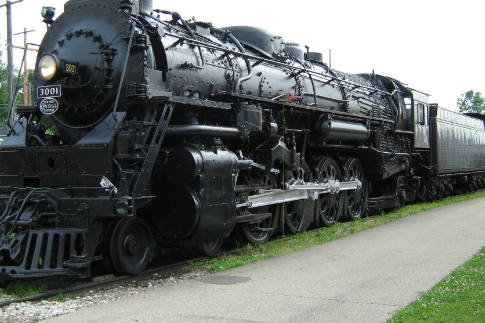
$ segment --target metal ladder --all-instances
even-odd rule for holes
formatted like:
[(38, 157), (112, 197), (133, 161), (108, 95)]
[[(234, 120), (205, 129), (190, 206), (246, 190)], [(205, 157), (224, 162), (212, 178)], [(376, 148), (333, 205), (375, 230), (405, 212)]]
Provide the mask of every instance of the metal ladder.
[[(156, 128), (154, 133), (142, 167), (131, 196), (136, 199), (142, 197), (150, 177), (158, 154), (171, 118), (174, 106), (174, 103), (165, 103)], [(142, 144), (145, 144), (154, 125), (158, 114), (157, 108), (151, 115), (151, 117), (146, 116), (140, 132), (146, 131), (142, 139)], [(151, 120), (147, 121), (150, 117)]]

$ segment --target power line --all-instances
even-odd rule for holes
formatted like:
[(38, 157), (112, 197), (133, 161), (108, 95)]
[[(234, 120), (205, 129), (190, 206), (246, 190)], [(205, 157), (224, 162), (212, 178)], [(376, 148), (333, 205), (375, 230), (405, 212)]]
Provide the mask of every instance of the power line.
[[(8, 68), (8, 101), (9, 107), (13, 107), (13, 57), (12, 48), (13, 50), (12, 43), (12, 28), (11, 9), (11, 5), (18, 3), (23, 2), (23, 0), (19, 0), (11, 2), (12, 1), (7, 0), (5, 5), (0, 5), (0, 7), (6, 7), (7, 11), (7, 54), (8, 64), (7, 62)], [(13, 120), (8, 120), (9, 127), (13, 122)], [(13, 113), (10, 113), (11, 118), (13, 118)]]
[(30, 49), (28, 48), (27, 39), (27, 33), (35, 31), (35, 29), (33, 30), (29, 30), (25, 27), (23, 32), (17, 33), (13, 35), (19, 35), (23, 34), (24, 36), (24, 46), (14, 46), (12, 47), (17, 48), (24, 49), (24, 59), (23, 63), (24, 71), (24, 88), (23, 86), (24, 92), (23, 90), (24, 98), (24, 105), (29, 105), (31, 104), (30, 91), (26, 90), (29, 88), (28, 78), (27, 59), (27, 55), (26, 55), (28, 50), (37, 51), (39, 50), (35, 49)]

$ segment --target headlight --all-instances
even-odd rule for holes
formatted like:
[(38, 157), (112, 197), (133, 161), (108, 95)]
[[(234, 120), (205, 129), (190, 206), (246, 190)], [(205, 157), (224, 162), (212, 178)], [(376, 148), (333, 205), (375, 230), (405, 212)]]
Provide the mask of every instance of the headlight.
[(47, 54), (42, 56), (39, 60), (38, 65), (38, 74), (43, 80), (47, 81), (52, 80), (57, 73), (58, 69), (58, 66), (57, 61), (53, 55)]

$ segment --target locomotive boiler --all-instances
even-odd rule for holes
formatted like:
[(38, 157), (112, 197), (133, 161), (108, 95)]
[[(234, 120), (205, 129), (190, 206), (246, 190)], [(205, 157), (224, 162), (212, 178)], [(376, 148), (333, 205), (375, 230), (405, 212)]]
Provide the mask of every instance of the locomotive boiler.
[[(64, 13), (55, 20), (48, 9), (43, 13), (48, 29), (39, 49), (36, 72), (37, 107), (18, 107), (19, 117), (0, 148), (0, 276), (7, 279), (53, 275), (90, 276), (93, 262), (105, 262), (122, 274), (133, 274), (142, 271), (154, 257), (168, 248), (197, 246), (210, 257), (217, 254), (224, 239), (234, 232), (244, 243), (262, 244), (276, 233), (295, 233), (304, 231), (311, 226), (331, 226), (341, 218), (359, 219), (369, 209), (390, 209), (418, 199), (428, 199), (449, 194), (456, 188), (472, 189), (483, 186), (483, 121), (465, 116), (442, 113), (437, 105), (429, 104), (427, 95), (412, 89), (393, 78), (372, 74), (353, 75), (334, 70), (324, 63), (322, 57), (263, 29), (245, 26), (218, 28), (209, 23), (184, 20), (178, 13), (154, 9), (150, 0), (73, 0), (66, 2)], [(442, 144), (451, 117), (452, 131), (461, 131), (461, 138), (473, 146), (473, 165), (450, 164), (451, 170), (439, 163), (455, 150)], [(48, 134), (42, 121), (48, 118), (54, 122), (56, 132)]]

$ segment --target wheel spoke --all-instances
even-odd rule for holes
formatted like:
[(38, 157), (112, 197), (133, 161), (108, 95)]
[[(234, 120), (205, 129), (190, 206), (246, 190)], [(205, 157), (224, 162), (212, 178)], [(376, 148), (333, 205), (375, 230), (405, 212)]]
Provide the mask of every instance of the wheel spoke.
[[(304, 219), (303, 214), (306, 202), (298, 201), (294, 201), (296, 202), (283, 203), (282, 207), (285, 226), (289, 233), (294, 234), (300, 232), (305, 231), (310, 223), (301, 223)], [(305, 174), (303, 169), (299, 167), (298, 171), (286, 171), (284, 174), (284, 183), (288, 183), (292, 181), (303, 179)]]
[[(266, 243), (273, 235), (275, 231), (275, 206), (266, 206), (250, 209), (251, 213), (256, 214), (271, 213), (272, 215), (262, 220), (257, 223), (240, 223), (236, 224), (235, 230), (236, 234), (240, 241), (244, 244), (249, 244), (258, 245)], [(277, 188), (275, 175), (268, 175), (262, 180), (262, 184), (270, 185), (271, 188)]]
[(284, 209), (285, 225), (288, 230), (291, 234), (295, 234), (301, 231), (305, 231), (302, 228), (300, 231), (300, 225), (303, 218), (303, 213), (304, 207), (302, 202), (291, 202), (283, 204), (285, 205)]
[[(337, 222), (341, 214), (340, 199), (340, 193), (338, 194), (321, 194), (317, 201), (317, 210), (319, 217), (319, 221), (326, 226), (332, 226)], [(332, 158), (324, 157), (319, 163), (316, 170), (316, 178), (321, 183), (326, 183), (332, 180), (341, 180), (341, 174), (339, 166)]]
[(359, 189), (354, 191), (353, 190), (347, 191), (346, 196), (347, 199), (346, 204), (346, 212), (349, 218), (353, 220), (363, 217), (367, 207), (368, 189), (368, 183), (365, 177), (363, 167), (360, 161), (354, 158), (350, 158), (347, 162), (345, 166), (346, 172), (345, 177), (346, 181), (359, 180), (363, 186)]

